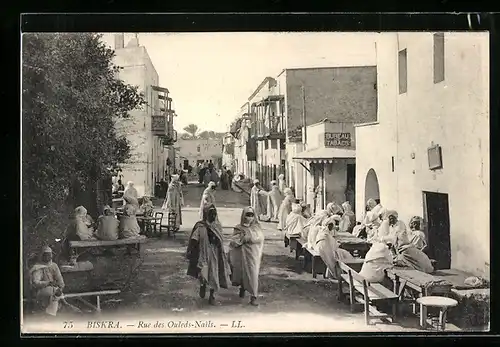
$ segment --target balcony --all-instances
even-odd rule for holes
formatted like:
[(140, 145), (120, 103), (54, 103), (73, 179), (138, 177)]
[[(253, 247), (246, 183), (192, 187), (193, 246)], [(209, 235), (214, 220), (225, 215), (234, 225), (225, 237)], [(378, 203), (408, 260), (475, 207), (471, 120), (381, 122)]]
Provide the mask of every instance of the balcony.
[(252, 104), (251, 110), (252, 122), (252, 137), (257, 140), (274, 139), (285, 139), (285, 135), (286, 129), (285, 130), (284, 99), (284, 95), (272, 95), (263, 99), (259, 102)]

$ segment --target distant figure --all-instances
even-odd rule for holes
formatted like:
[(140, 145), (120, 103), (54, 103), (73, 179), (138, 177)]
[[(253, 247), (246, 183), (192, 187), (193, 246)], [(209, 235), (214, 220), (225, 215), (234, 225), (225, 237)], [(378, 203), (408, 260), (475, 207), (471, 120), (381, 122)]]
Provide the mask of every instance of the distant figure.
[(288, 215), (292, 210), (292, 204), (294, 203), (295, 199), (295, 198), (291, 189), (289, 188), (285, 188), (284, 193), (284, 198), (280, 206), (278, 213), (278, 224), (277, 229), (280, 230), (286, 230), (286, 220)]
[(228, 189), (230, 189), (230, 185), (231, 185), (233, 180), (233, 176), (234, 176), (231, 170), (227, 170), (226, 172), (228, 179)]
[(316, 188), (315, 191), (315, 195), (316, 199), (315, 204), (316, 202), (315, 211), (317, 211), (323, 210), (324, 203), (323, 186), (321, 182), (320, 182)]
[(316, 208), (315, 202), (316, 198), (316, 193), (313, 185), (311, 184), (309, 184), (307, 190), (307, 202), (309, 203), (312, 215), (313, 213), (314, 215)]
[(113, 210), (108, 206), (104, 206), (104, 214), (98, 218), (98, 225), (95, 237), (100, 240), (111, 241), (119, 239), (119, 222), (115, 215)]
[(242, 211), (241, 219), (239, 224), (235, 226), (233, 234), (230, 239), (230, 249), (229, 254), (231, 269), (231, 281), (234, 286), (240, 286), (239, 296), (243, 298), (246, 290), (250, 295), (250, 304), (254, 306), (258, 306), (257, 302), (259, 279), (259, 275), (264, 244), (264, 235), (256, 214), (254, 210), (250, 207), (245, 207)]
[(264, 191), (260, 185), (260, 181), (256, 178), (253, 182), (253, 186), (251, 189), (250, 200), (250, 204), (252, 208), (256, 215), (257, 220), (264, 212), (265, 210), (265, 207), (263, 203), (263, 199), (267, 197), (267, 193)]
[(272, 182), (271, 180), (271, 189), (269, 193), (268, 191), (267, 202), (267, 216), (269, 220), (277, 222), (278, 220), (278, 211), (282, 201), (283, 201), (283, 196), (280, 191), (278, 185), (277, 181), (273, 180)]
[(201, 198), (200, 208), (199, 212), (200, 220), (204, 219), (203, 218), (203, 214), (206, 207), (207, 206), (212, 205), (216, 208), (215, 195), (216, 186), (214, 182), (209, 182), (207, 187), (204, 191)]
[(127, 181), (127, 186), (124, 191), (123, 198), (125, 200), (124, 205), (131, 204), (135, 206), (137, 208), (139, 208), (138, 197), (138, 193), (135, 187), (134, 186), (134, 182), (130, 181), (128, 183)]
[(342, 204), (343, 211), (342, 220), (341, 220), (339, 228), (341, 232), (352, 232), (356, 222), (355, 215), (352, 210), (352, 208), (348, 200)]
[(280, 174), (278, 177), (278, 186), (280, 191), (284, 196), (286, 187), (285, 178), (284, 174)]
[(187, 274), (199, 280), (200, 284), (199, 296), (205, 299), (207, 286), (210, 288), (208, 303), (215, 306), (215, 293), (221, 288), (229, 288), (231, 270), (229, 264), (223, 245), (222, 227), (218, 222), (217, 211), (214, 205), (208, 204), (204, 206), (202, 213), (202, 219), (196, 223), (190, 235), (186, 256), (189, 262)]
[[(167, 211), (167, 217), (171, 214), (175, 214), (175, 225), (173, 226), (176, 231), (182, 224), (182, 207), (184, 204), (182, 189), (179, 179), (179, 175), (173, 175), (172, 180), (168, 188), (164, 202), (162, 208), (163, 210)], [(167, 219), (170, 220), (170, 218)]]
[(229, 188), (229, 179), (227, 173), (227, 172), (224, 167), (221, 171), (220, 180), (221, 185), (221, 189), (226, 190), (230, 189)]

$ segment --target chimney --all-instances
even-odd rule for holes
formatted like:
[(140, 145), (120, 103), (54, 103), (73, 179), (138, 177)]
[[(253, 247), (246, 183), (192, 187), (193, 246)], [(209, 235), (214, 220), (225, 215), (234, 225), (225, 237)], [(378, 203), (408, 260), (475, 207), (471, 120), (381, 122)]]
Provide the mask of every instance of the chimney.
[(115, 34), (115, 49), (119, 49), (124, 48), (124, 34), (122, 33), (118, 33), (120, 34)]

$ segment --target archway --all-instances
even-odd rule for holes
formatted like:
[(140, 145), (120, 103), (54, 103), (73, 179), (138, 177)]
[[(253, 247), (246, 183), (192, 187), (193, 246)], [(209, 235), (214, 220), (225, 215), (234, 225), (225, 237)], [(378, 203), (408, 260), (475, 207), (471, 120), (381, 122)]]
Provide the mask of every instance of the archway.
[(380, 198), (379, 185), (377, 176), (374, 170), (375, 169), (370, 169), (367, 174), (365, 184), (365, 197), (364, 201), (366, 202), (368, 199), (372, 198), (376, 200)]

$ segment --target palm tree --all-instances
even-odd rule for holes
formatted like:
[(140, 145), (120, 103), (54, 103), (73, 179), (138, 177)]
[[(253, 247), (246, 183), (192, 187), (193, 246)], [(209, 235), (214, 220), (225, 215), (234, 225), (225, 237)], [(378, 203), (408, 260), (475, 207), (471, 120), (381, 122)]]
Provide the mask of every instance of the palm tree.
[(184, 127), (184, 129), (183, 130), (190, 134), (192, 139), (195, 139), (196, 137), (196, 133), (197, 133), (199, 129), (197, 125), (195, 124), (189, 124), (188, 126)]

